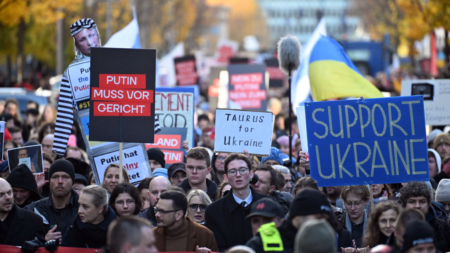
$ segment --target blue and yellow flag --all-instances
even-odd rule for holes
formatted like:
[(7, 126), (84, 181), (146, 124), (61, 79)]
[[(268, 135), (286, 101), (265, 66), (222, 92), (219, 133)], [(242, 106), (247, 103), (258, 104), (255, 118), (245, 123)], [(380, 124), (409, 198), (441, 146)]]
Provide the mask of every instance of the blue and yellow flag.
[(309, 65), (309, 75), (311, 90), (315, 101), (321, 101), (335, 98), (354, 97), (375, 98), (383, 96), (379, 90), (362, 75), (350, 59), (346, 56), (343, 47), (330, 37), (322, 36), (315, 45), (311, 53)]

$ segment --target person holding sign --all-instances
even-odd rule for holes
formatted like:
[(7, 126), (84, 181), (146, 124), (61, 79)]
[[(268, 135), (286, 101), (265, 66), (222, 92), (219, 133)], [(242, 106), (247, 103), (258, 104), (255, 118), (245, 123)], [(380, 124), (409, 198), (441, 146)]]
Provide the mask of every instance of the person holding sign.
[[(91, 48), (101, 47), (101, 41), (96, 23), (91, 18), (86, 18), (75, 21), (70, 27), (71, 35), (73, 38), (76, 51), (75, 58), (65, 71), (62, 78), (57, 114), (54, 141), (53, 151), (59, 155), (63, 156), (66, 150), (69, 137), (71, 133), (74, 115), (73, 107), (77, 111), (84, 110), (88, 110), (90, 106), (90, 74)], [(160, 128), (157, 116), (155, 116), (155, 133), (159, 132)]]

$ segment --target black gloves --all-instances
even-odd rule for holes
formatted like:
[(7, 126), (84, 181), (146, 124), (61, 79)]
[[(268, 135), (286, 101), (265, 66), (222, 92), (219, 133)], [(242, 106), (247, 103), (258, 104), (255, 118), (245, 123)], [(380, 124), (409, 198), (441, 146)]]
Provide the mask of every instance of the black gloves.
[(41, 242), (35, 236), (35, 239), (30, 241), (25, 241), (23, 245), (22, 246), (22, 252), (27, 253), (34, 253), (38, 248), (43, 246)]

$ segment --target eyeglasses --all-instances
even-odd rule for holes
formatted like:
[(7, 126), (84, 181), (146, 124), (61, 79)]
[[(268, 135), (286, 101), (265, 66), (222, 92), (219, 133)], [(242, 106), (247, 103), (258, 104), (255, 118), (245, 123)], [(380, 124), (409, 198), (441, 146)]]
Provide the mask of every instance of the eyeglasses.
[(167, 211), (160, 209), (159, 209), (156, 207), (154, 207), (154, 211), (156, 215), (159, 211), (161, 214), (167, 214), (172, 212), (181, 211), (179, 210), (173, 210)]
[(131, 205), (135, 204), (135, 201), (133, 199), (129, 199), (125, 201), (121, 200), (119, 200), (115, 202), (116, 205), (120, 205), (123, 206), (125, 202), (128, 206)]
[(362, 201), (358, 201), (360, 202), (352, 202), (354, 203), (350, 202), (345, 202), (346, 205), (350, 207), (355, 206), (353, 207), (357, 207), (362, 206), (360, 205), (364, 202)]
[(218, 156), (216, 159), (220, 161), (224, 161), (226, 158), (227, 157), (222, 157)]
[(205, 211), (207, 206), (202, 204), (190, 204), (189, 207), (190, 210), (194, 212), (198, 210), (200, 207), (200, 211), (203, 212)]
[(239, 171), (240, 175), (244, 175), (248, 174), (249, 170), (249, 169), (245, 167), (242, 167), (237, 170), (238, 169), (233, 169), (229, 170), (227, 174), (231, 176), (236, 176), (238, 171)]
[(199, 167), (187, 166), (187, 169), (191, 171), (197, 170), (197, 172), (200, 172), (206, 169), (205, 167)]

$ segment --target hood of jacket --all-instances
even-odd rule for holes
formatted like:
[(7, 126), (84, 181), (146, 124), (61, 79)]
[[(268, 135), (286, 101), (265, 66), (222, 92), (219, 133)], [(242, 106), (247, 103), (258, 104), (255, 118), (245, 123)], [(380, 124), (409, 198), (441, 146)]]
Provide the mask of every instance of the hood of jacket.
[(429, 148), (431, 149), (426, 150), (429, 152), (432, 152), (435, 158), (437, 165), (438, 169), (438, 173), (442, 172), (441, 171), (441, 160), (440, 156), (436, 150)]
[(33, 174), (29, 168), (25, 165), (23, 164), (18, 166), (12, 170), (10, 175), (8, 175), (7, 179), (6, 179), (11, 186), (11, 187), (18, 188), (22, 188), (30, 191), (31, 193), (28, 200), (25, 202), (30, 203), (41, 199), (37, 186), (35, 178)]

